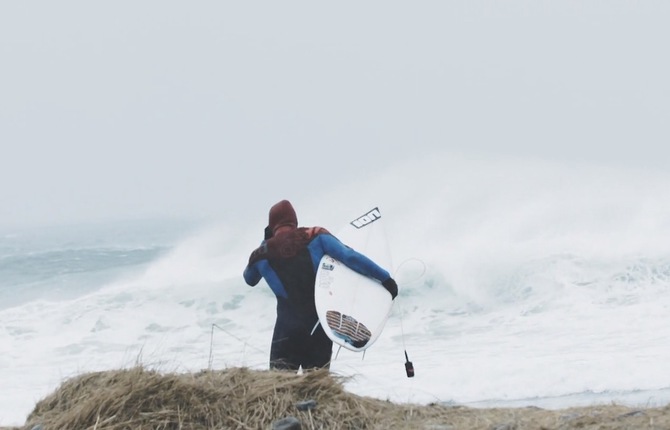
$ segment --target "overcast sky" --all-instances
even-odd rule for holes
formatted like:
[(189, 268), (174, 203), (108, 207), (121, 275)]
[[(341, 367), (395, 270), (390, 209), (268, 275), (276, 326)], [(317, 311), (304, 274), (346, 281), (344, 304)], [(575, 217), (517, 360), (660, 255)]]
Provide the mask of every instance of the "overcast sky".
[(278, 199), (319, 192), (332, 181), (355, 181), (410, 159), (445, 152), (524, 156), (670, 170), (670, 1), (603, 1), (346, 1), (342, 2), (288, 1), (2, 1), (0, 7), (0, 226), (144, 217), (227, 216), (262, 210)]

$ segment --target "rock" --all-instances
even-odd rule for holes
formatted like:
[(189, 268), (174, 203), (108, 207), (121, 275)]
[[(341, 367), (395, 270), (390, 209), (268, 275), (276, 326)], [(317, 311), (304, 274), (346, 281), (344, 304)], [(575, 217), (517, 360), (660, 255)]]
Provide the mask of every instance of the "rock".
[(571, 413), (569, 414), (564, 414), (559, 417), (560, 420), (563, 421), (572, 421), (582, 417), (582, 415), (578, 413)]
[(515, 430), (516, 428), (517, 427), (513, 424), (500, 424), (493, 427), (493, 430)]
[(287, 417), (273, 423), (272, 430), (301, 430), (302, 428), (300, 420), (292, 416)]
[(307, 401), (302, 401), (297, 403), (296, 406), (299, 411), (306, 411), (314, 409), (317, 405), (317, 402), (314, 400), (305, 400)]
[(646, 415), (644, 411), (638, 410), (637, 410), (623, 414), (619, 416), (619, 419), (629, 417), (633, 417), (637, 416)]

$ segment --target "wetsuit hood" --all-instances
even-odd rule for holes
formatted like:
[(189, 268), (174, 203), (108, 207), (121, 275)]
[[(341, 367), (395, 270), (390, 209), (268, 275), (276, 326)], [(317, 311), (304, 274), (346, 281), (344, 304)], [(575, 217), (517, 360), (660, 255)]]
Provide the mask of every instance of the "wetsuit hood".
[(282, 200), (271, 207), (269, 214), (269, 227), (273, 233), (280, 227), (286, 226), (290, 226), (296, 229), (298, 224), (297, 216), (293, 207), (288, 200)]

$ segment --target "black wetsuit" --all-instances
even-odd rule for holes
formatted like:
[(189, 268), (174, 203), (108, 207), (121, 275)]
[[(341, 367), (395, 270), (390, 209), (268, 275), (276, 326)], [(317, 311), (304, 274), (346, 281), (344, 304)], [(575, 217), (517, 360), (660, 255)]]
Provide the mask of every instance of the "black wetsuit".
[(296, 370), (302, 365), (303, 369), (329, 367), (332, 351), (332, 342), (326, 335), (320, 325), (314, 330), (318, 322), (318, 316), (315, 308), (314, 297), (315, 278), (319, 262), (325, 253), (358, 272), (382, 282), (390, 277), (388, 272), (363, 255), (344, 245), (326, 230), (320, 227), (303, 228), (303, 227), (281, 232), (264, 242), (250, 256), (248, 265), (243, 273), (246, 283), (254, 287), (263, 277), (277, 297), (277, 316), (274, 331), (270, 357), (270, 368)]

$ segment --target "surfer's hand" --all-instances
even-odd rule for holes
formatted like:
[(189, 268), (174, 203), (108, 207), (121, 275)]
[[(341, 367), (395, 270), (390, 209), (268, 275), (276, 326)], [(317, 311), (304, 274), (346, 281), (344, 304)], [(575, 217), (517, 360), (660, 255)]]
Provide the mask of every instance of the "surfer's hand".
[(382, 282), (383, 287), (391, 294), (393, 300), (394, 299), (395, 299), (398, 294), (398, 287), (394, 279), (390, 278)]
[(270, 227), (271, 226), (266, 226), (264, 230), (264, 239), (266, 240), (270, 239), (273, 235), (273, 233)]

